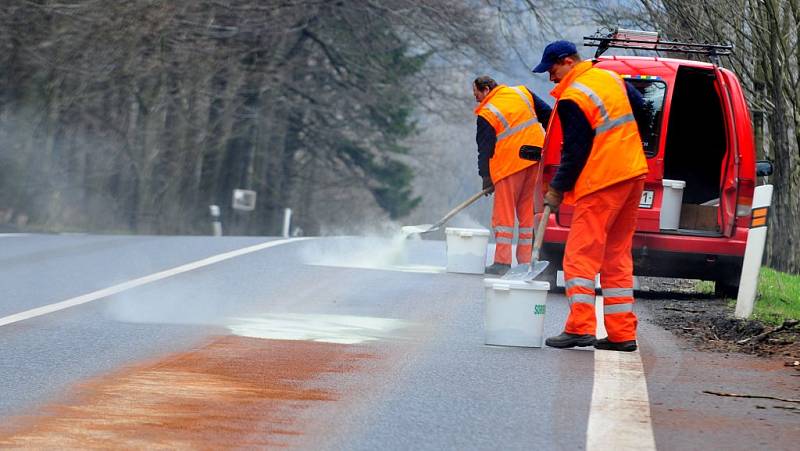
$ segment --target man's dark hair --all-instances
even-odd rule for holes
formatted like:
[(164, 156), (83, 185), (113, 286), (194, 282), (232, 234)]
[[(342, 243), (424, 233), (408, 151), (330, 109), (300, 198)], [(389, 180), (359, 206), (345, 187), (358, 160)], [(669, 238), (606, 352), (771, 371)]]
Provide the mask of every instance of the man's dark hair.
[(497, 82), (492, 78), (488, 76), (480, 76), (475, 79), (473, 83), (478, 90), (482, 92), (487, 88), (491, 90), (497, 87)]

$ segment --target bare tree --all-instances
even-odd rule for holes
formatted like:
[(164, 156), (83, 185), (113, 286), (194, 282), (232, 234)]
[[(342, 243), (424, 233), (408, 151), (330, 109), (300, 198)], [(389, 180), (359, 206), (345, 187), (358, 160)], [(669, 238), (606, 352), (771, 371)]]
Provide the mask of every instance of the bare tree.
[(616, 0), (573, 0), (561, 3), (563, 8), (583, 11), (586, 22), (612, 28), (616, 26), (659, 30), (665, 37), (677, 40), (692, 40), (700, 42), (730, 42), (736, 47), (733, 54), (727, 62), (742, 80), (754, 118), (761, 154), (775, 161), (775, 171), (772, 181), (776, 186), (767, 255), (768, 264), (777, 269), (793, 273), (800, 273), (800, 229), (796, 225), (800, 217), (800, 46), (798, 42), (798, 30), (800, 26), (800, 0), (710, 0), (699, 2), (690, 2), (682, 0), (642, 0), (623, 2)]
[[(345, 199), (340, 205), (397, 217), (407, 214), (419, 201), (409, 188), (413, 176), (404, 142), (414, 131), (414, 110), (425, 105), (415, 95), (442, 96), (437, 87), (414, 82), (432, 59), (491, 53), (492, 40), (479, 21), (480, 6), (458, 1), (407, 0), (331, 2), (320, 0), (260, 1), (253, 0), (149, 1), (109, 2), (98, 0), (28, 0), (0, 6), (0, 38), (7, 46), (0, 59), (0, 208), (27, 209), (37, 226), (163, 233), (196, 233), (204, 231), (208, 203), (223, 205), (228, 223), (238, 233), (276, 233), (283, 207), (293, 207), (303, 228), (313, 232), (324, 222), (331, 196)], [(259, 192), (259, 207), (253, 215), (237, 215), (230, 209), (232, 188), (249, 188)]]

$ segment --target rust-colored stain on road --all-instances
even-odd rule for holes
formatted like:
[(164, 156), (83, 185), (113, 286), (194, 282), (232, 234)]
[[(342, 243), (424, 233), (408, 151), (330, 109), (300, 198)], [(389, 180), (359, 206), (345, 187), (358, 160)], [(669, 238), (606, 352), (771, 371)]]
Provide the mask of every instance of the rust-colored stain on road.
[(313, 381), (325, 374), (355, 370), (358, 361), (370, 357), (345, 345), (299, 341), (270, 340), (235, 337), (223, 337), (191, 352), (170, 356), (159, 361), (126, 369), (78, 386), (69, 403), (45, 407), (39, 415), (18, 419), (0, 433), (0, 447), (63, 449), (68, 448), (166, 448), (214, 449), (238, 447), (279, 447), (287, 444), (288, 439), (303, 432), (302, 426), (295, 421), (298, 411), (319, 402), (336, 400), (337, 393), (314, 387)]

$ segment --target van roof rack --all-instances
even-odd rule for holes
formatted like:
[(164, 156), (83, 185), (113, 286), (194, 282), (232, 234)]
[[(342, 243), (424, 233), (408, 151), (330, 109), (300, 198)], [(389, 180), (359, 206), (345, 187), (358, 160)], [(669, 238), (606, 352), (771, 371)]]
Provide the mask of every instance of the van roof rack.
[(720, 56), (730, 55), (733, 48), (732, 45), (672, 41), (662, 40), (658, 32), (622, 29), (617, 28), (612, 31), (605, 33), (598, 31), (592, 36), (584, 36), (584, 46), (593, 47), (598, 47), (594, 58), (599, 58), (608, 48), (627, 48), (647, 50), (707, 55), (716, 65)]

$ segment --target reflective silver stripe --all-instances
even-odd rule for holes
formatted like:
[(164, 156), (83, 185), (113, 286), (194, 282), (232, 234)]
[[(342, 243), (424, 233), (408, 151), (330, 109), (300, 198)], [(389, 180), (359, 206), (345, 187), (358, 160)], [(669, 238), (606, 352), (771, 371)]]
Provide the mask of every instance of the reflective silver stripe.
[(633, 312), (633, 303), (624, 303), (622, 304), (604, 305), (604, 314), (611, 314), (620, 313)]
[(490, 103), (487, 103), (486, 106), (501, 122), (503, 125), (506, 132), (509, 128), (509, 123), (500, 111), (500, 110)]
[(634, 121), (635, 119), (632, 113), (631, 114), (627, 114), (616, 119), (600, 124), (596, 129), (596, 133), (601, 133), (617, 127), (626, 123)]
[(604, 297), (633, 297), (633, 289), (627, 288), (608, 288), (606, 289), (602, 289), (602, 293)]
[(529, 234), (533, 233), (533, 227), (529, 227), (522, 228), (522, 227), (518, 229), (520, 234), (526, 233)]
[(518, 239), (518, 244), (523, 245), (532, 245), (533, 243), (533, 239)]
[(575, 294), (568, 298), (570, 305), (574, 303), (585, 303), (594, 305), (595, 301), (595, 296), (587, 294)]
[(573, 86), (587, 95), (590, 99), (598, 108), (601, 114), (601, 121), (605, 123), (608, 119), (608, 114), (604, 104), (600, 98), (593, 90), (579, 82), (573, 82), (571, 86)]
[(508, 137), (521, 131), (532, 126), (538, 125), (538, 121), (535, 117), (531, 119), (526, 121), (512, 128), (505, 130), (496, 137), (498, 141)]
[(573, 82), (572, 85), (573, 86), (588, 96), (593, 103), (597, 106), (601, 114), (601, 122), (595, 129), (597, 133), (602, 133), (627, 123), (635, 120), (635, 119), (632, 113), (627, 114), (613, 120), (609, 120), (608, 112), (604, 104), (600, 98), (594, 91), (585, 85), (577, 82)]
[(486, 106), (502, 123), (504, 127), (504, 131), (497, 136), (498, 141), (508, 137), (531, 126), (539, 123), (534, 110), (528, 99), (521, 90), (515, 87), (510, 88), (520, 96), (527, 106), (532, 116), (532, 118), (515, 126), (512, 128), (509, 123), (500, 111), (493, 105), (487, 102)]
[(534, 118), (536, 117), (536, 114), (533, 107), (529, 101), (527, 96), (522, 92), (522, 90), (516, 87), (511, 87), (511, 89), (515, 91), (522, 99), (526, 104), (527, 105), (529, 110)]
[(565, 290), (577, 286), (579, 286), (591, 289), (595, 289), (595, 281), (593, 280), (583, 278), (575, 277), (565, 281)]
[(503, 244), (512, 244), (512, 238), (498, 237), (495, 238), (496, 243)]
[(497, 232), (507, 233), (511, 233), (513, 234), (514, 229), (513, 227), (501, 226), (497, 226), (493, 228)]

